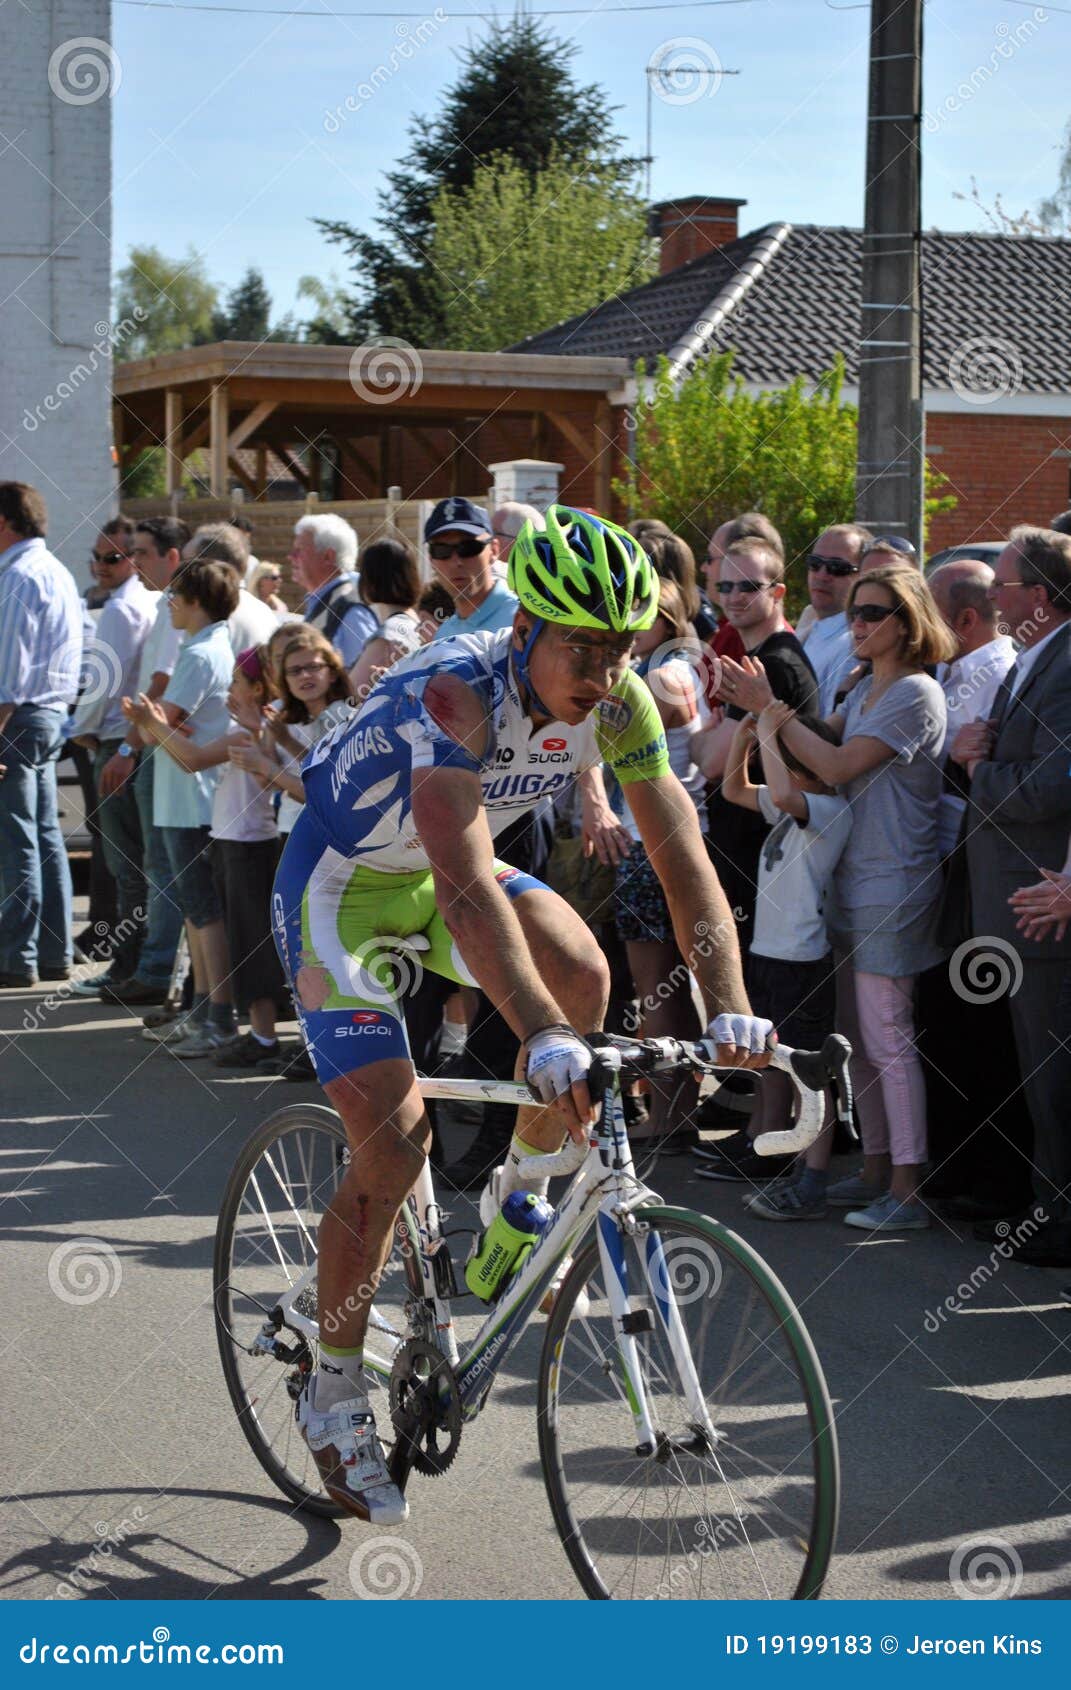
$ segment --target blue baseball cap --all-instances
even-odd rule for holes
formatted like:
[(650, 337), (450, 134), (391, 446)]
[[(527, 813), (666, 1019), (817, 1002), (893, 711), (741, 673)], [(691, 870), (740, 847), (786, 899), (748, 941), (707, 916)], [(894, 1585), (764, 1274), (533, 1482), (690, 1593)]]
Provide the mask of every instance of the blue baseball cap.
[(438, 502), (424, 525), (424, 543), (430, 542), (437, 534), (446, 531), (459, 531), (490, 540), (492, 536), (492, 527), (488, 512), (483, 508), (462, 497), (451, 497)]

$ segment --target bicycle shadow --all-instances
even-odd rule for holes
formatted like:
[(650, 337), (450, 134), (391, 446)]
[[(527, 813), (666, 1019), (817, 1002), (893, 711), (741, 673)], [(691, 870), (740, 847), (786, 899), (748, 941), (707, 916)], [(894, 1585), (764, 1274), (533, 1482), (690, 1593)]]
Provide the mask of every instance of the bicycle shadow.
[[(342, 1535), (337, 1523), (295, 1510), (291, 1504), (242, 1492), (181, 1488), (162, 1494), (151, 1487), (95, 1488), (30, 1491), (21, 1496), (24, 1504), (86, 1501), (91, 1516), (93, 1499), (103, 1498), (114, 1511), (118, 1498), (130, 1501), (130, 1515), (104, 1534), (92, 1535), (83, 1542), (54, 1538), (20, 1549), (0, 1564), (0, 1593), (8, 1599), (19, 1598), (21, 1587), (41, 1578), (55, 1580), (57, 1600), (225, 1600), (248, 1599), (324, 1600), (328, 1579), (301, 1576), (336, 1552)], [(231, 1503), (266, 1513), (271, 1522), (290, 1521), (305, 1528), (305, 1543), (276, 1566), (243, 1575), (240, 1568), (195, 1547), (187, 1535), (177, 1535), (183, 1501), (192, 1505)], [(183, 1560), (187, 1568), (160, 1559), (162, 1552)], [(187, 1569), (191, 1560), (203, 1567), (202, 1574)], [(160, 1518), (163, 1509), (172, 1508), (171, 1520)]]

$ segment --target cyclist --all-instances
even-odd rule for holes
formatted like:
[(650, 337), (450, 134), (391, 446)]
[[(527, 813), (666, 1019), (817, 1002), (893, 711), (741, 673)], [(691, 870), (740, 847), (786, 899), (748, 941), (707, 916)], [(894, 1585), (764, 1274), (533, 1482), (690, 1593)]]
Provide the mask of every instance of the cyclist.
[[(407, 1045), (398, 994), (416, 966), (481, 986), (522, 1041), (518, 1070), (540, 1102), (519, 1111), (515, 1139), (492, 1187), (496, 1203), (521, 1184), (517, 1164), (528, 1153), (559, 1148), (564, 1129), (583, 1139), (594, 1113), (586, 1082), (592, 1054), (584, 1038), (600, 1028), (610, 989), (607, 965), (589, 930), (568, 905), (540, 882), (494, 858), (493, 837), (536, 803), (605, 760), (628, 789), (631, 812), (666, 893), (678, 944), (701, 984), (719, 1063), (761, 1067), (770, 1023), (752, 1016), (743, 983), (733, 918), (703, 844), (693, 803), (669, 768), (666, 741), (654, 700), (629, 665), (633, 633), (651, 625), (657, 613), (658, 582), (644, 551), (625, 530), (589, 514), (554, 505), (541, 532), (526, 524), (510, 553), (509, 584), (520, 602), (511, 628), (456, 636), (405, 658), (380, 680), (360, 710), (314, 747), (302, 769), (307, 803), (282, 855), (273, 896), (276, 937), (319, 1079), (346, 1128), (352, 1158), (319, 1228), (318, 1289), (321, 1344), (318, 1367), (299, 1403), (299, 1425), (330, 1496), (364, 1519), (389, 1525), (407, 1518), (407, 1502), (389, 1478), (360, 1365), (368, 1312), (399, 1208), (422, 1167), (430, 1134)], [(398, 940), (409, 939), (409, 954), (397, 960)]]

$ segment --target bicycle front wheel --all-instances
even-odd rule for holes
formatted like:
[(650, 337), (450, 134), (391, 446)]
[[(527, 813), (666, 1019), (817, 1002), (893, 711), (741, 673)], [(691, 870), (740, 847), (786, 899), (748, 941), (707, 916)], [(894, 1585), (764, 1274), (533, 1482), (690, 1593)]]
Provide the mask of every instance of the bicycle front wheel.
[[(636, 1230), (619, 1233), (635, 1360), (632, 1381), (627, 1376), (596, 1237), (579, 1253), (555, 1303), (546, 1334), (539, 1380), (539, 1436), (543, 1470), (555, 1524), (579, 1580), (589, 1598), (704, 1599), (816, 1598), (820, 1593), (835, 1541), (839, 1480), (833, 1412), (819, 1362), (801, 1318), (780, 1281), (744, 1241), (706, 1216), (652, 1205), (635, 1212)], [(637, 1371), (655, 1438), (652, 1448), (641, 1450), (633, 1415)]]

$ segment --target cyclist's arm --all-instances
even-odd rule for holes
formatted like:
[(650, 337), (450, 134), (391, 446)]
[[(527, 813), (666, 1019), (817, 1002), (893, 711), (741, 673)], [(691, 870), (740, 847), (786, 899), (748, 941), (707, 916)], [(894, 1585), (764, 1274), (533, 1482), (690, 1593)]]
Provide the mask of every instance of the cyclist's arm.
[[(658, 875), (672, 918), (675, 938), (682, 955), (699, 982), (709, 1020), (721, 1014), (751, 1015), (751, 1010), (744, 983), (735, 921), (730, 906), (705, 849), (694, 805), (675, 775), (666, 773), (653, 779), (634, 782), (628, 788), (629, 802), (647, 854)], [(764, 1057), (748, 1065), (760, 1065)]]

